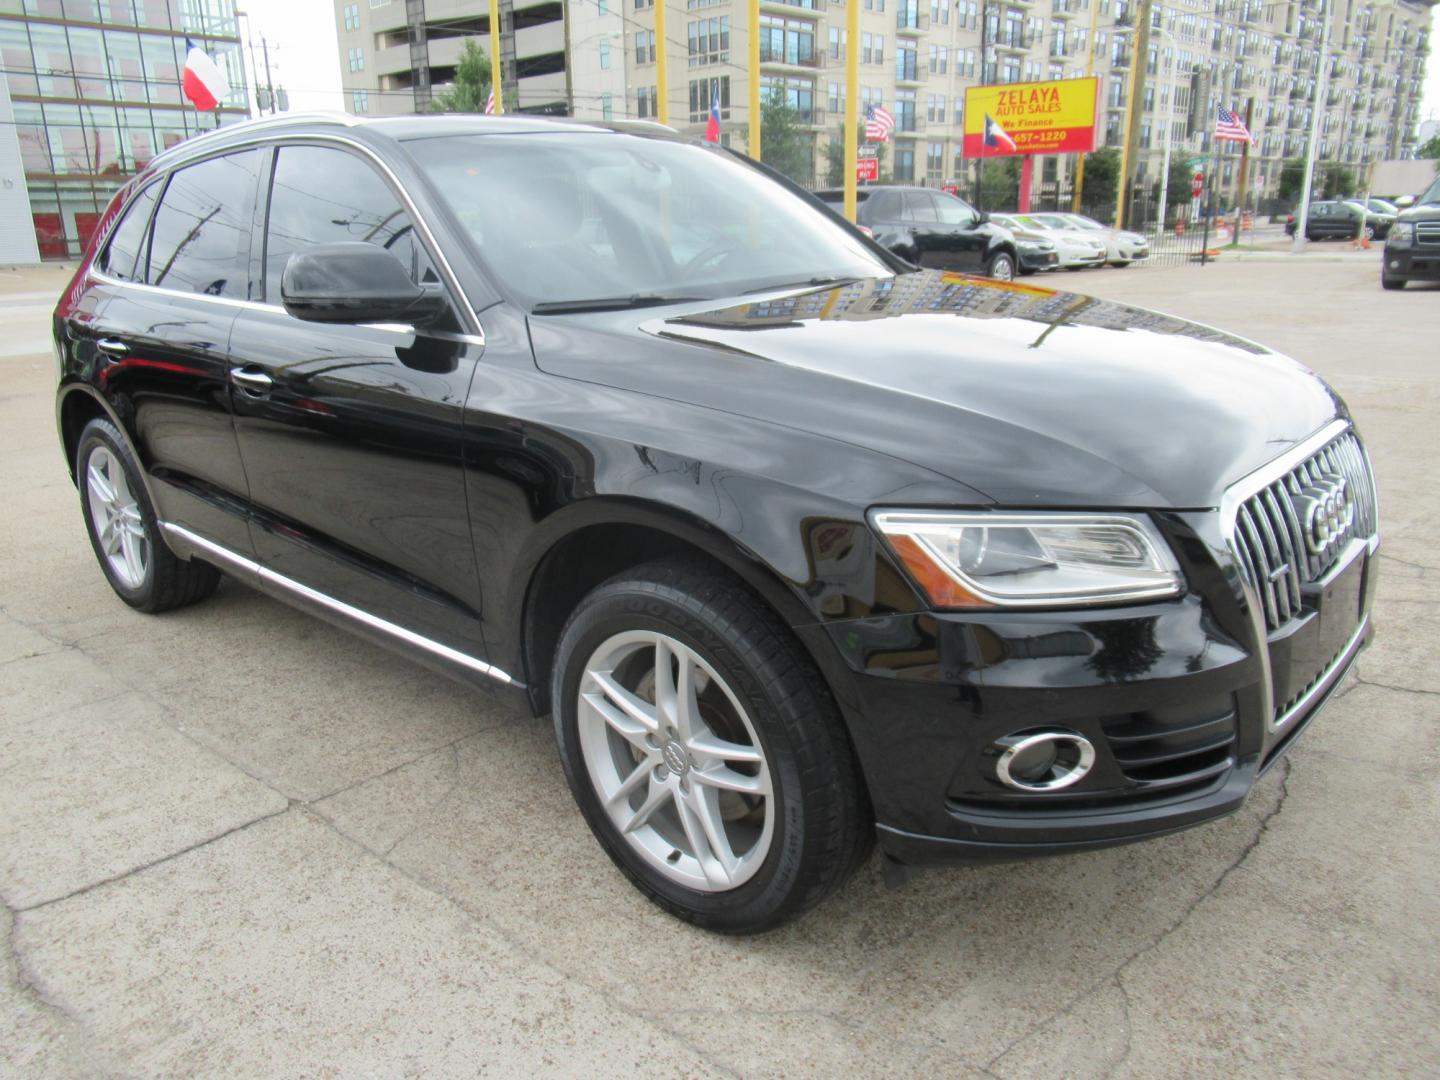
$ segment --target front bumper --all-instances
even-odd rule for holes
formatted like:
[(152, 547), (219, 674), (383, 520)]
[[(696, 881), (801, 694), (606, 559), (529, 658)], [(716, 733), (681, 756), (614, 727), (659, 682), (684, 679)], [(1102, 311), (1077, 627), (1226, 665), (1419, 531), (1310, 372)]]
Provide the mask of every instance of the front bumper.
[[(1357, 542), (1352, 556), (1310, 591), (1303, 614), (1272, 634), (1258, 626), (1223, 540), (1214, 534), (1216, 514), (1181, 513), (1160, 518), (1185, 566), (1190, 594), (1161, 604), (1067, 612), (911, 613), (808, 628), (816, 646), (837, 649), (849, 674), (838, 690), (869, 784), (882, 849), (904, 863), (963, 862), (1022, 858), (1114, 845), (1170, 833), (1227, 815), (1242, 805), (1256, 779), (1275, 763), (1326, 703), (1369, 638), (1374, 543)], [(998, 738), (1029, 729), (1063, 729), (1084, 735), (1096, 748), (1095, 766), (1082, 781), (1059, 793), (1030, 793), (1007, 788), (994, 776), (992, 743)]]
[(1384, 252), (1383, 274), (1392, 280), (1421, 281), (1440, 281), (1440, 247), (1434, 244), (1412, 245), (1403, 247), (1387, 245)]

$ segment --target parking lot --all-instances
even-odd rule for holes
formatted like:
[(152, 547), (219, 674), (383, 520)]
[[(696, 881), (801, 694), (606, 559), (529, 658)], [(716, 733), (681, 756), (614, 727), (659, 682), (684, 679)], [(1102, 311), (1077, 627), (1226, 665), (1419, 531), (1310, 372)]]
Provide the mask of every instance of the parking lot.
[(672, 1075), (1038, 1077), (1365, 1076), (1433, 1074), (1440, 1056), (1440, 784), (1440, 552), (1440, 488), (1440, 286), (1381, 293), (1378, 254), (1320, 250), (1310, 255), (1026, 279), (1149, 305), (1242, 333), (1295, 356), (1328, 377), (1346, 398), (1375, 458), (1384, 524), (1376, 641), (1338, 697), (1233, 818), (1141, 845), (1039, 862), (930, 872), (889, 891), (875, 859), (838, 895), (794, 925), (762, 938), (719, 939), (662, 915), (624, 881), (589, 835), (563, 780), (548, 726), (498, 709), (490, 700), (229, 581), (210, 603), (149, 619), (115, 599), (95, 564), (55, 435), (46, 322), (63, 277), (53, 269), (0, 273), (0, 474), (8, 493), (0, 565), (0, 1074), (22, 1076)]

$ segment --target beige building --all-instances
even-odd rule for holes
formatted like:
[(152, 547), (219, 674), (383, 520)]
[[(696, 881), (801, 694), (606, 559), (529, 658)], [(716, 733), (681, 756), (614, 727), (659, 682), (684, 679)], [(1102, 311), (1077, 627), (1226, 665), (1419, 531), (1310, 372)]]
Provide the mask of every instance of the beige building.
[[(962, 175), (961, 130), (964, 90), (969, 85), (1099, 76), (1101, 143), (1118, 146), (1123, 133), (1136, 4), (1128, 0), (849, 0), (861, 4), (859, 48), (861, 104), (882, 104), (898, 118), (885, 166), (895, 179), (940, 183)], [(666, 42), (655, 41), (653, 0), (501, 0), (504, 84), (521, 109), (591, 118), (653, 118), (657, 112), (656, 52), (667, 49), (669, 123), (698, 133), (704, 128), (713, 89), (719, 88), (724, 139), (743, 146), (748, 96), (746, 3), (734, 0), (669, 0)], [(1177, 160), (1209, 153), (1209, 134), (1184, 139), (1192, 70), (1201, 66), (1213, 77), (1207, 119), (1221, 103), (1242, 113), (1253, 98), (1251, 190), (1274, 190), (1284, 159), (1303, 155), (1317, 70), (1322, 1), (1180, 0), (1154, 4), (1140, 124), (1140, 175), (1157, 179), (1166, 136)], [(1332, 76), (1323, 104), (1320, 158), (1350, 164), (1361, 178), (1372, 161), (1403, 156), (1414, 146), (1433, 0), (1332, 0)], [(488, 49), (488, 0), (336, 0), (340, 55), (349, 108), (360, 113), (397, 113), (426, 107), (432, 90), (449, 82), (465, 35)], [(825, 143), (839, 135), (844, 106), (845, 4), (836, 0), (760, 0), (762, 92), (780, 92), (812, 133), (817, 180), (825, 180)], [(1064, 179), (1073, 159), (1048, 156), (1037, 169), (1037, 181)], [(1240, 158), (1232, 143), (1221, 156), (1221, 181), (1233, 184)]]

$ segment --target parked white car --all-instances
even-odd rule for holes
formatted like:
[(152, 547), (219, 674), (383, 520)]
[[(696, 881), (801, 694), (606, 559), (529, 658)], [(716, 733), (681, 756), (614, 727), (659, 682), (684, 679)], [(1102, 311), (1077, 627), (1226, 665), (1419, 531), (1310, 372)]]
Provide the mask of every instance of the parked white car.
[(1087, 230), (1081, 230), (1067, 224), (1045, 222), (1045, 218), (1060, 218), (1054, 214), (1033, 214), (991, 213), (991, 220), (1007, 228), (1045, 236), (1055, 244), (1060, 268), (1074, 270), (1105, 265), (1107, 251), (1104, 239)]
[(1107, 261), (1111, 266), (1124, 267), (1149, 257), (1150, 251), (1146, 237), (1133, 231), (1116, 229), (1084, 215), (1069, 213), (1053, 213), (1040, 216), (1058, 219), (1084, 231), (1103, 236), (1107, 247)]

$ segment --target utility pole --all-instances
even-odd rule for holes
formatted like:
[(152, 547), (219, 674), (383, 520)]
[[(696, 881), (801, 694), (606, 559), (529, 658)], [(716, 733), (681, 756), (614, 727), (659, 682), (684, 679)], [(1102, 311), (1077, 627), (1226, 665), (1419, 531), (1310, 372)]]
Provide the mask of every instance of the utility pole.
[(1297, 212), (1293, 251), (1298, 254), (1305, 250), (1308, 209), (1313, 189), (1313, 176), (1316, 159), (1321, 119), (1321, 109), (1328, 91), (1329, 59), (1328, 55), (1332, 17), (1329, 0), (1322, 0), (1321, 13), (1322, 25), (1311, 119), (1300, 202)]
[[(1090, 0), (1090, 8), (1091, 14), (1087, 41), (1086, 64), (1086, 78), (1094, 76), (1094, 46), (1097, 29), (1099, 6), (1099, 0)], [(1085, 155), (1081, 154), (1077, 156), (1073, 182), (1072, 213), (1080, 214), (1085, 172)]]
[(1127, 89), (1126, 128), (1122, 149), (1115, 221), (1116, 228), (1124, 228), (1126, 200), (1130, 184), (1130, 172), (1138, 142), (1142, 108), (1142, 96), (1148, 58), (1152, 0), (1139, 0), (1137, 7), (1135, 36)]
[[(666, 25), (666, 8), (667, 0), (655, 0), (654, 11), (656, 46), (656, 74), (658, 86), (658, 97), (657, 118), (660, 124), (669, 125), (669, 104)], [(752, 77), (758, 78), (758, 71), (753, 71)], [(709, 104), (708, 100), (705, 104), (708, 110)]]
[(270, 113), (274, 115), (276, 111), (275, 97), (268, 53), (268, 41), (262, 33), (261, 38), (265, 66), (266, 80), (266, 89), (269, 102)]
[(749, 155), (754, 161), (760, 161), (762, 156), (762, 138), (761, 129), (762, 113), (760, 83), (760, 25), (759, 0), (747, 0), (749, 35), (748, 46), (749, 112), (750, 118), (748, 143)]
[(846, 95), (844, 113), (844, 198), (843, 205), (845, 217), (852, 223), (857, 220), (857, 162), (859, 143), (859, 99), (860, 93), (858, 63), (860, 44), (859, 16), (860, 0), (851, 0), (846, 6), (845, 68)]
[[(500, 44), (501, 24), (498, 0), (489, 0), (489, 16), (491, 75), (494, 104), (494, 115), (502, 115), (504, 111), (502, 96), (501, 70), (502, 66)], [(567, 65), (567, 80), (569, 76), (569, 65)], [(570, 22), (566, 19), (567, 29)]]

